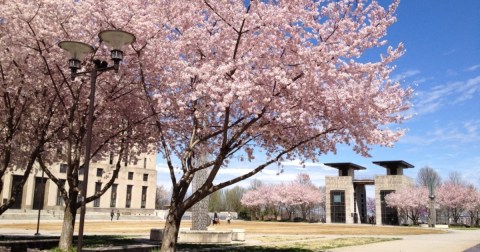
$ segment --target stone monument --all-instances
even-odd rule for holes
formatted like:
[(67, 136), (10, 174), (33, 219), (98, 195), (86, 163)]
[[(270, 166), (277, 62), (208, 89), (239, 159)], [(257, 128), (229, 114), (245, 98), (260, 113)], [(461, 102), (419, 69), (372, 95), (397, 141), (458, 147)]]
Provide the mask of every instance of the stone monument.
[[(414, 166), (402, 160), (394, 160), (390, 161), (374, 161), (373, 163), (386, 169), (386, 175), (378, 175), (373, 179), (355, 177), (355, 171), (367, 169), (366, 168), (349, 162), (339, 163), (325, 163), (325, 165), (338, 169), (338, 176), (325, 176), (326, 194), (326, 223), (345, 223), (349, 224), (360, 223), (375, 223), (378, 225), (398, 225), (399, 221), (398, 214), (395, 208), (389, 207), (385, 201), (385, 196), (400, 189), (413, 184), (412, 180), (403, 173), (404, 169), (413, 168)], [(375, 185), (375, 196), (376, 208), (375, 219), (367, 217), (367, 210), (366, 205), (367, 199), (365, 185)]]
[[(208, 210), (209, 200), (210, 196), (208, 196), (203, 199), (195, 204), (192, 208), (192, 226), (191, 230), (207, 230), (210, 223), (210, 218), (208, 214)], [(204, 170), (197, 171), (194, 176), (192, 187), (193, 193), (204, 184), (207, 178), (209, 169), (202, 169)], [(207, 159), (207, 155), (201, 154), (195, 161), (197, 165), (205, 163)]]

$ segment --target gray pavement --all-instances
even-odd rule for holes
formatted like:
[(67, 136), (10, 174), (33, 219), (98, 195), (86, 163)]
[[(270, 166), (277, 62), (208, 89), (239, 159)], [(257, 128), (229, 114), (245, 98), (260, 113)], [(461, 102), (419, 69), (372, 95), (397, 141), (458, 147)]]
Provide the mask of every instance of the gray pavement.
[(407, 236), (393, 236), (395, 237), (402, 238), (402, 240), (398, 240), (357, 246), (340, 248), (331, 250), (333, 252), (464, 252), (462, 251), (475, 252), (480, 251), (480, 239), (480, 230), (454, 230), (450, 229), (448, 233), (442, 234), (415, 235)]

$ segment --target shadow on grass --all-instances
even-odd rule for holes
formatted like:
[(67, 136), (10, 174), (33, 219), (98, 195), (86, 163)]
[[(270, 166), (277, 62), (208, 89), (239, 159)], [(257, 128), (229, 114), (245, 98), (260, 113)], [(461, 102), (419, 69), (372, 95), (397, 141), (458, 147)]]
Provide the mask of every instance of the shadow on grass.
[(237, 252), (312, 252), (313, 250), (308, 249), (296, 248), (286, 247), (282, 248), (272, 247), (250, 246), (243, 246), (221, 245), (209, 245), (187, 244), (177, 244), (177, 251), (181, 252), (186, 251), (201, 251), (218, 252), (222, 251)]
[[(228, 244), (224, 245), (206, 244), (177, 244), (177, 252), (187, 251), (191, 252), (196, 251), (207, 251), (211, 252), (220, 251), (245, 252), (312, 252), (313, 250), (298, 248), (282, 248), (253, 246), (237, 246)], [(126, 236), (106, 235), (89, 235), (84, 237), (84, 247), (89, 248), (98, 247), (121, 246), (128, 245), (149, 244), (153, 244), (149, 240)], [(28, 248), (40, 248), (55, 252), (60, 251), (57, 246), (59, 238), (58, 236), (16, 236), (0, 235), (0, 243), (24, 242), (27, 243), (34, 244), (34, 246), (28, 246)], [(41, 243), (46, 240), (56, 240), (53, 246), (44, 247)], [(76, 251), (77, 238), (75, 235), (73, 242), (74, 247), (69, 251)], [(159, 250), (152, 250), (152, 252), (159, 252)]]
[[(0, 246), (3, 246), (9, 248), (13, 251), (18, 250), (26, 251), (27, 248), (48, 249), (51, 251), (60, 251), (57, 246), (58, 246), (59, 236), (42, 236), (10, 235), (0, 235)], [(84, 237), (84, 247), (103, 247), (114, 246), (133, 245), (141, 243), (141, 241), (132, 237), (109, 235), (89, 235)], [(77, 239), (74, 235), (72, 245), (74, 246), (71, 251), (76, 251)]]
[[(115, 246), (132, 245), (137, 244), (141, 241), (140, 240), (136, 238), (127, 236), (111, 235), (91, 235), (87, 236), (84, 236), (84, 246), (87, 247), (109, 246)], [(75, 240), (75, 245), (77, 242), (75, 238)]]
[[(135, 244), (139, 240), (133, 237), (114, 235), (85, 235), (84, 238), (84, 246), (93, 246), (104, 245), (106, 246), (111, 245), (115, 245), (119, 246), (124, 245)], [(54, 239), (59, 240), (59, 236), (41, 236), (43, 235), (38, 236), (16, 235), (0, 235), (0, 241), (20, 241), (27, 240), (31, 241), (50, 240)], [(77, 236), (73, 236), (73, 244), (77, 244)]]
[[(222, 245), (218, 244), (177, 244), (177, 251), (182, 252), (207, 251), (211, 252), (220, 251), (243, 252), (305, 252), (322, 251), (333, 248), (358, 245), (386, 241), (396, 240), (399, 238), (339, 238), (328, 241), (328, 244), (316, 244), (324, 241), (305, 241), (285, 246), (278, 247), (270, 246), (249, 246), (226, 244)], [(90, 235), (84, 237), (84, 247), (89, 248), (110, 247), (114, 246), (137, 245), (143, 244), (148, 245), (158, 245), (158, 242), (152, 242), (147, 239), (143, 239), (136, 237), (112, 235)], [(23, 242), (35, 245), (31, 247), (29, 244), (28, 248), (40, 248), (47, 249), (54, 252), (60, 251), (57, 246), (59, 237), (47, 236), (14, 236), (0, 235), (0, 243), (10, 243)], [(46, 242), (46, 240), (55, 241), (47, 247), (40, 246), (42, 242)], [(76, 246), (77, 242), (76, 237), (74, 237), (73, 245)], [(159, 250), (152, 249), (151, 252), (159, 252)], [(74, 246), (71, 251), (77, 251)]]

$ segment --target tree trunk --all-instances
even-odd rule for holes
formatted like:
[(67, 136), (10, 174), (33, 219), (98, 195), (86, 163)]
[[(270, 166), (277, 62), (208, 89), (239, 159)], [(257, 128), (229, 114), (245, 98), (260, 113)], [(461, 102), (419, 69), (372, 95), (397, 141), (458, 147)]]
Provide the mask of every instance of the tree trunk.
[(183, 212), (178, 210), (178, 208), (171, 206), (169, 213), (166, 219), (165, 225), (162, 242), (161, 251), (164, 252), (172, 252), (176, 251), (176, 247), (179, 230), (182, 216)]
[(72, 247), (73, 241), (73, 236), (75, 223), (76, 213), (77, 212), (76, 201), (75, 201), (70, 198), (69, 197), (69, 202), (66, 202), (66, 206), (64, 211), (64, 215), (61, 234), (59, 242), (59, 248), (64, 251), (68, 251), (68, 249)]
[(304, 205), (301, 206), (302, 217), (305, 222), (307, 220), (308, 210), (308, 206)]

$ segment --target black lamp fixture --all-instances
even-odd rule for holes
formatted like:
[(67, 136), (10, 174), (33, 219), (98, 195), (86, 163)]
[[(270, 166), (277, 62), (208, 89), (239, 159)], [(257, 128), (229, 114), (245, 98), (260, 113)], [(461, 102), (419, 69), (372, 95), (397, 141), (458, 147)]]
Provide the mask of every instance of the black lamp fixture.
[(118, 72), (119, 64), (123, 59), (123, 53), (122, 48), (127, 45), (131, 44), (135, 42), (136, 38), (133, 34), (124, 31), (112, 30), (106, 30), (99, 33), (99, 37), (101, 41), (105, 42), (107, 45), (111, 47), (111, 58), (114, 63), (114, 69), (116, 73)]
[[(134, 35), (128, 32), (117, 30), (106, 30), (99, 33), (99, 37), (101, 42), (105, 42), (111, 49), (111, 58), (114, 64), (111, 68), (107, 67), (103, 64), (99, 65), (96, 65), (98, 71), (99, 70), (104, 71), (113, 69), (117, 74), (120, 62), (123, 60), (123, 47), (130, 44), (134, 43), (136, 39)], [(87, 54), (94, 52), (94, 48), (86, 43), (74, 41), (62, 41), (57, 45), (69, 53), (69, 57), (68, 64), (71, 71), (71, 78), (73, 81), (78, 74), (79, 76), (78, 70), (80, 69), (81, 59)]]
[(85, 43), (74, 41), (63, 41), (58, 44), (59, 47), (63, 49), (69, 53), (69, 58), (68, 63), (69, 67), (71, 70), (71, 79), (74, 80), (77, 73), (81, 63), (80, 59), (84, 59), (82, 58), (87, 54), (91, 53), (95, 50), (94, 49), (93, 47)]

